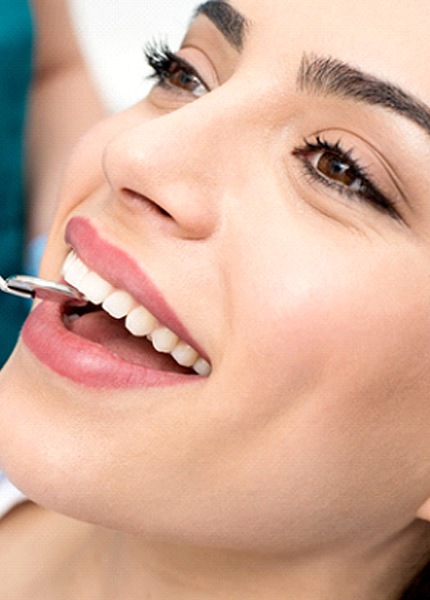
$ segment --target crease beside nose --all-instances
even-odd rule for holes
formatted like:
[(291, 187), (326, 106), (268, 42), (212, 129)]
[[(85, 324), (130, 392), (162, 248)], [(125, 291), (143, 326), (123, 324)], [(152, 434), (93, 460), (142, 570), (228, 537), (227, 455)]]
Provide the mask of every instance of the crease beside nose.
[(155, 121), (147, 127), (139, 125), (122, 133), (108, 143), (103, 154), (103, 168), (107, 181), (117, 198), (133, 195), (142, 198), (142, 202), (149, 202), (159, 209), (159, 218), (170, 219), (174, 222), (178, 235), (189, 238), (198, 239), (210, 236), (217, 228), (221, 210), (219, 199), (221, 195), (220, 166), (216, 158), (217, 151), (209, 136), (205, 142), (200, 138), (196, 144), (190, 137), (184, 139), (180, 136), (157, 129)]

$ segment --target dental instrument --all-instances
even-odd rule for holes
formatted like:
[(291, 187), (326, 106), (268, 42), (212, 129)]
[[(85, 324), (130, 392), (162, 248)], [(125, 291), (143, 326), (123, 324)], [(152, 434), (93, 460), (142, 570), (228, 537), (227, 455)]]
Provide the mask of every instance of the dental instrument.
[(31, 299), (36, 298), (58, 302), (71, 301), (85, 302), (84, 296), (77, 290), (71, 286), (31, 276), (23, 275), (14, 275), (5, 279), (0, 276), (0, 291), (24, 298)]

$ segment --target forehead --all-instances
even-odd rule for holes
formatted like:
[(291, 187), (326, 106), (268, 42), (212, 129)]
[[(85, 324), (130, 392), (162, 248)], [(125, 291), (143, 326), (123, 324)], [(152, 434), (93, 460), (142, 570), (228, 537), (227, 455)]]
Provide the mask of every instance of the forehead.
[(349, 63), (369, 72), (399, 84), (426, 101), (430, 102), (430, 73), (428, 67), (430, 60), (430, 2), (426, 0), (377, 0), (333, 0), (329, 3), (310, 0), (230, 0), (230, 4), (245, 17), (248, 23), (248, 31), (244, 51), (254, 58), (256, 63), (265, 61), (283, 63), (286, 69), (292, 68), (296, 69), (304, 53), (333, 57)]

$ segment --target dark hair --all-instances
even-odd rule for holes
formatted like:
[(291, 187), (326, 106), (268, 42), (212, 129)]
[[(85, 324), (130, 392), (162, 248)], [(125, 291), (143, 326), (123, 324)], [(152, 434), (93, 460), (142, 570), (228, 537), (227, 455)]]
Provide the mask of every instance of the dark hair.
[(415, 578), (401, 597), (400, 600), (430, 600), (430, 561), (421, 571)]

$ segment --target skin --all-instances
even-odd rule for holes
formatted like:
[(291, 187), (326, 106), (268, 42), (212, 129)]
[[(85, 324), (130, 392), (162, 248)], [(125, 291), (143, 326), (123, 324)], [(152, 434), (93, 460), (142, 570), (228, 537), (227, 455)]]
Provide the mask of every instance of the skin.
[[(430, 374), (430, 213), (428, 208), (430, 142), (428, 134), (407, 119), (383, 108), (297, 90), (296, 77), (304, 53), (333, 57), (392, 82), (430, 105), (430, 80), (424, 68), (430, 57), (430, 10), (426, 0), (390, 2), (302, 2), (235, 0), (234, 6), (253, 23), (240, 57), (204, 15), (198, 18), (185, 39), (183, 53), (214, 90), (198, 99), (189, 92), (157, 87), (143, 103), (98, 125), (76, 147), (64, 180), (61, 202), (44, 261), (42, 275), (56, 280), (67, 251), (63, 236), (70, 216), (86, 215), (109, 240), (138, 260), (211, 359), (212, 375), (193, 386), (109, 392), (85, 389), (46, 370), (21, 343), (1, 375), (0, 450), (3, 466), (16, 484), (45, 510), (28, 503), (3, 522), (3, 544), (20, 531), (23, 554), (37, 538), (41, 522), (65, 529), (59, 559), (58, 541), (41, 542), (46, 553), (28, 572), (42, 599), (66, 592), (81, 598), (263, 598), (388, 600), (395, 598), (427, 559), (430, 485)], [(305, 176), (303, 161), (292, 152), (321, 131), (332, 145), (340, 140), (395, 203), (400, 218)], [(52, 575), (52, 566), (61, 564), (63, 576)], [(25, 589), (21, 582), (10, 581), (11, 589)], [(132, 199), (126, 189), (140, 194)]]

